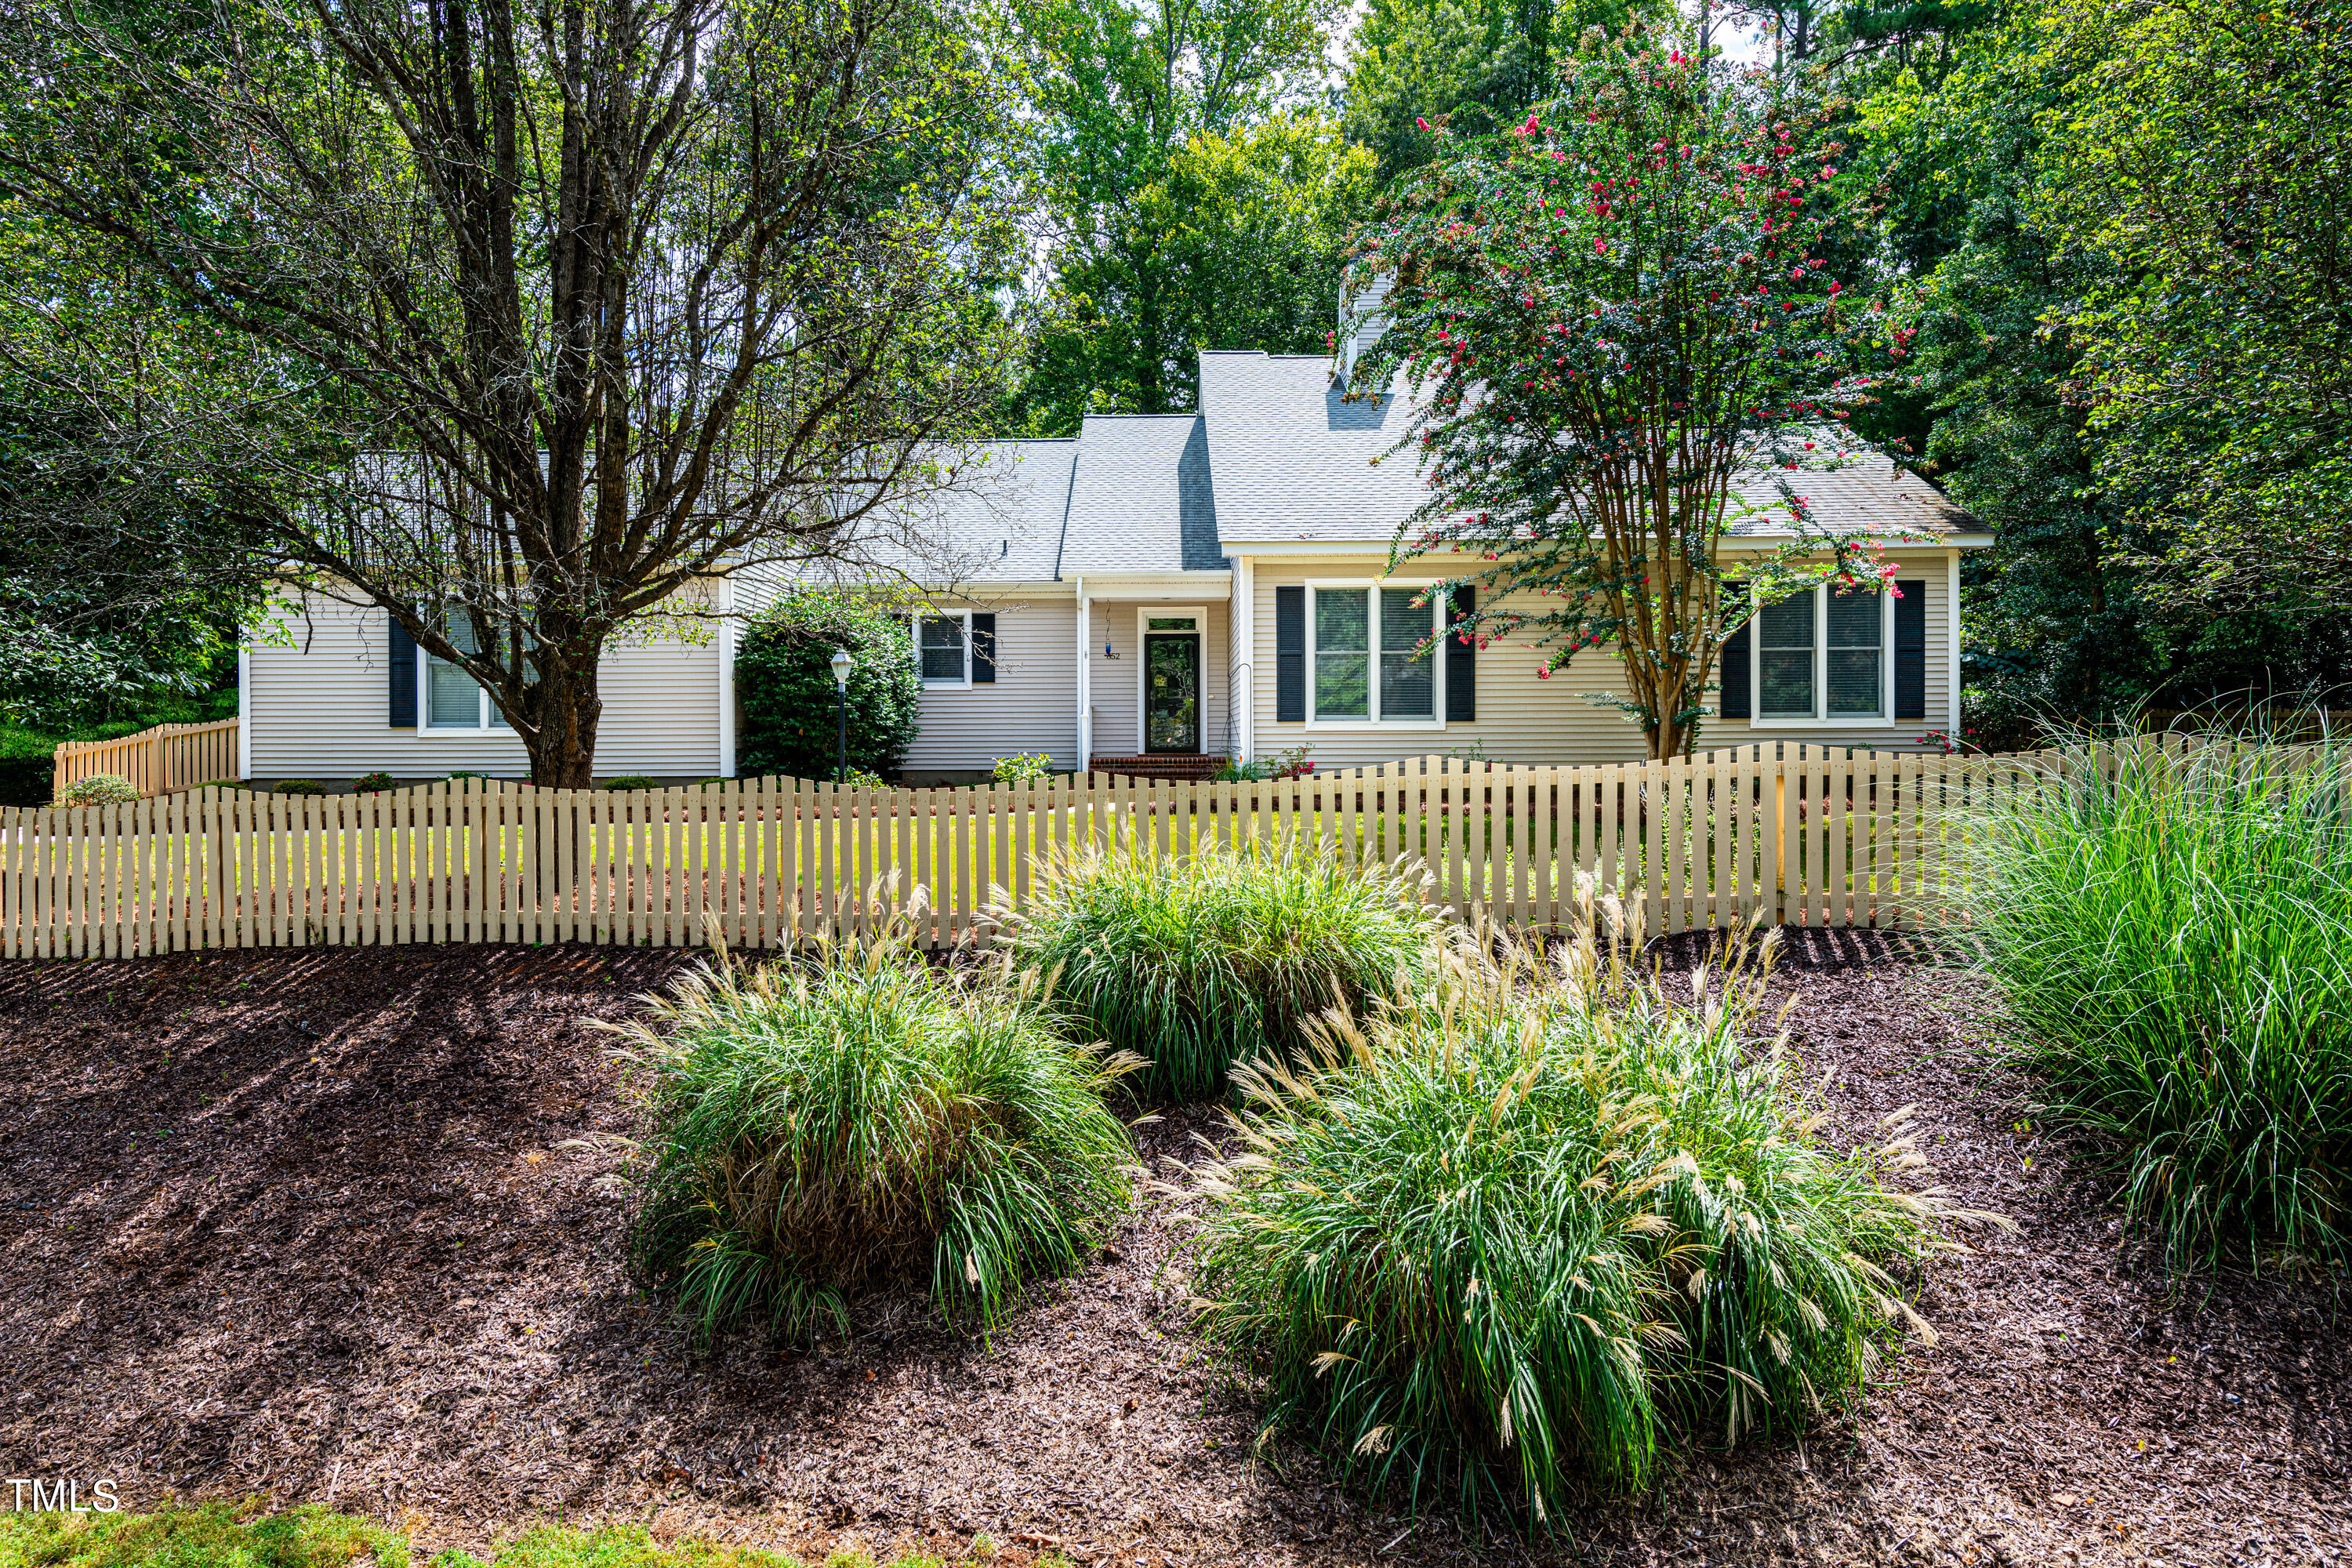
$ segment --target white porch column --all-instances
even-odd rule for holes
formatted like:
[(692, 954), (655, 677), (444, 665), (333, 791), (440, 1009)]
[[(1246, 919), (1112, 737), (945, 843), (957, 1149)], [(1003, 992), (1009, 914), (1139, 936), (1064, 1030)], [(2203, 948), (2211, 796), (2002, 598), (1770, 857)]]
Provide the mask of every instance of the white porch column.
[(1083, 575), (1076, 579), (1077, 609), (1076, 621), (1076, 730), (1078, 752), (1074, 770), (1080, 773), (1086, 773), (1092, 752), (1091, 666), (1090, 648), (1091, 628), (1091, 600), (1087, 591)]
[(1962, 727), (1961, 682), (1961, 552), (1956, 548), (1948, 552), (1948, 583), (1949, 644), (1949, 690), (1948, 732), (1957, 738)]
[(239, 645), (237, 675), (239, 723), (238, 733), (237, 777), (240, 784), (251, 777), (252, 740), (254, 728), (249, 663), (249, 644), (241, 629)]
[(1233, 612), (1239, 657), (1229, 673), (1229, 700), (1238, 705), (1236, 733), (1240, 755), (1236, 762), (1254, 759), (1255, 626), (1254, 567), (1251, 556), (1235, 558)]
[(720, 613), (717, 634), (717, 648), (719, 663), (718, 754), (718, 776), (729, 778), (736, 777), (737, 713), (735, 696), (735, 658), (737, 647), (737, 626), (732, 616), (734, 594), (732, 580), (720, 578), (714, 590), (716, 607)]

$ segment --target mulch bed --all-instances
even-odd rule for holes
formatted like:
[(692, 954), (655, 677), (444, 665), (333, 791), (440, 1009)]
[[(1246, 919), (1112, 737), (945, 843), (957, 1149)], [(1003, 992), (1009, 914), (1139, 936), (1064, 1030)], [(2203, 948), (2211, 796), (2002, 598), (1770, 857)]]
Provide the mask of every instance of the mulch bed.
[[(1080, 1562), (1171, 1564), (1458, 1563), (2311, 1563), (2352, 1561), (2352, 1448), (2343, 1296), (2330, 1285), (2267, 1276), (2180, 1286), (2137, 1267), (2095, 1180), (2019, 1118), (2011, 1086), (1967, 1069), (1953, 1007), (1970, 985), (1931, 955), (1860, 935), (1798, 936), (1782, 972), (1798, 1047), (1828, 1087), (1832, 1138), (1864, 1140), (1885, 1113), (1916, 1102), (1924, 1151), (1960, 1202), (2014, 1216), (2019, 1233), (1972, 1237), (1978, 1256), (1934, 1267), (1918, 1298), (1940, 1341), (1901, 1356), (1866, 1412), (1783, 1447), (1696, 1458), (1642, 1502), (1595, 1503), (1558, 1539), (1532, 1544), (1351, 1497), (1309, 1455), (1282, 1442), (1257, 1448), (1250, 1405), (1185, 1328), (1181, 1199), (1154, 1188), (1109, 1250), (984, 1342), (947, 1335), (910, 1307), (886, 1312), (855, 1342), (784, 1355), (748, 1337), (703, 1360), (619, 1263), (625, 1202), (599, 1184), (632, 1118), (625, 1085), (594, 1029), (688, 961), (674, 953), (574, 948), (376, 949), (0, 967), (0, 1475), (117, 1479), (125, 1502), (257, 1491), (380, 1515), (433, 1546), (483, 1543), (535, 1518), (645, 1520), (657, 1531), (756, 1541), (813, 1558), (843, 1544), (960, 1552), (986, 1531), (1018, 1565), (1051, 1547)], [(1139, 1130), (1151, 1173), (1171, 1182), (1214, 1119), (1190, 1111)]]

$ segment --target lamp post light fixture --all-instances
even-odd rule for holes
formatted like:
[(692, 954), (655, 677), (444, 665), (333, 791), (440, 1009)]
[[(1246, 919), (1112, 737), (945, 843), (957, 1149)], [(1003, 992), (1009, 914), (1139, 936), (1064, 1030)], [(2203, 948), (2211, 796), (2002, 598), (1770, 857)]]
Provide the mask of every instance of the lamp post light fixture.
[(837, 762), (836, 784), (846, 784), (846, 711), (845, 700), (846, 685), (855, 662), (847, 650), (836, 647), (829, 661), (836, 689), (837, 733)]

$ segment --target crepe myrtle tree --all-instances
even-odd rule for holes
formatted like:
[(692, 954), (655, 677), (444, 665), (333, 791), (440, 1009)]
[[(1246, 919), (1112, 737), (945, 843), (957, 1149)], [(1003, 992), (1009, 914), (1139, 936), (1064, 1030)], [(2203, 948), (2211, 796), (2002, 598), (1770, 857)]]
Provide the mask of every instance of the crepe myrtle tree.
[(516, 731), (542, 785), (588, 785), (599, 727), (598, 659), (611, 640), (708, 624), (712, 578), (768, 562), (792, 568), (919, 544), (926, 494), (963, 483), (970, 442), (1000, 397), (1015, 338), (997, 295), (1023, 261), (1006, 150), (1014, 100), (960, 0), (222, 0), (180, 16), (153, 0), (0, 0), (0, 49), (19, 62), (19, 92), (0, 110), (0, 195), (139, 272), (197, 324), (190, 355), (82, 361), (85, 395), (125, 448), (170, 450), (209, 502), (248, 522), (271, 569), (328, 596), (386, 611), (425, 648), (470, 672)]
[[(1356, 239), (1349, 331), (1379, 316), (1384, 326), (1349, 378), (1358, 389), (1388, 388), (1400, 371), (1417, 398), (1395, 458), (1418, 458), (1432, 493), (1399, 532), (1391, 559), (1460, 551), (1481, 564), (1445, 585), (1484, 589), (1450, 635), (1543, 650), (1534, 674), (1545, 679), (1580, 657), (1612, 657), (1624, 666), (1624, 696), (1602, 698), (1642, 727), (1654, 759), (1681, 755), (1695, 746), (1720, 648), (1754, 607), (1826, 579), (1852, 587), (1892, 578), (1874, 538), (1819, 528), (1797, 476), (1848, 459), (1858, 445), (1843, 421), (1871, 384), (1864, 362), (1897, 351), (1877, 304), (1862, 304), (1824, 258), (1851, 245), (1872, 195), (1841, 171), (1828, 109), (1804, 79), (1706, 58), (1683, 32), (1634, 26), (1612, 37), (1591, 29), (1560, 71), (1560, 94), (1505, 132), (1472, 137), (1434, 128), (1435, 161), (1403, 180)], [(1779, 544), (1725, 552), (1734, 524), (1766, 516), (1794, 531)]]

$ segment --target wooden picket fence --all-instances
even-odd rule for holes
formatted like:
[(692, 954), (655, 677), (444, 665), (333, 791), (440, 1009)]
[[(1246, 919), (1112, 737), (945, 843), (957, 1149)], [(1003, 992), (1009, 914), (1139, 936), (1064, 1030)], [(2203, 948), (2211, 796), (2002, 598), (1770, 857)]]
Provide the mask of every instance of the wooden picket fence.
[(240, 719), (194, 724), (165, 724), (114, 740), (61, 743), (54, 752), (54, 790), (60, 793), (70, 784), (101, 773), (124, 777), (145, 796), (161, 795), (239, 776)]
[(1325, 850), (1348, 862), (1402, 863), (1435, 905), (1538, 931), (1564, 920), (1580, 880), (1644, 904), (1648, 930), (1665, 933), (1757, 920), (1816, 927), (1920, 928), (1955, 920), (1969, 895), (1968, 842), (1987, 804), (2049, 772), (2044, 755), (1948, 758), (1782, 743), (1714, 752), (1690, 762), (1532, 768), (1435, 757), (1257, 784), (1153, 782), (1102, 775), (956, 788), (870, 789), (773, 778), (668, 791), (573, 792), (471, 778), (363, 795), (272, 795), (211, 787), (101, 807), (0, 810), (0, 957), (128, 956), (198, 949), (463, 942), (778, 947), (866, 931), (912, 908), (924, 942), (982, 942), (1031, 901), (1055, 858), (1085, 851), (1185, 857), (1216, 847)]

